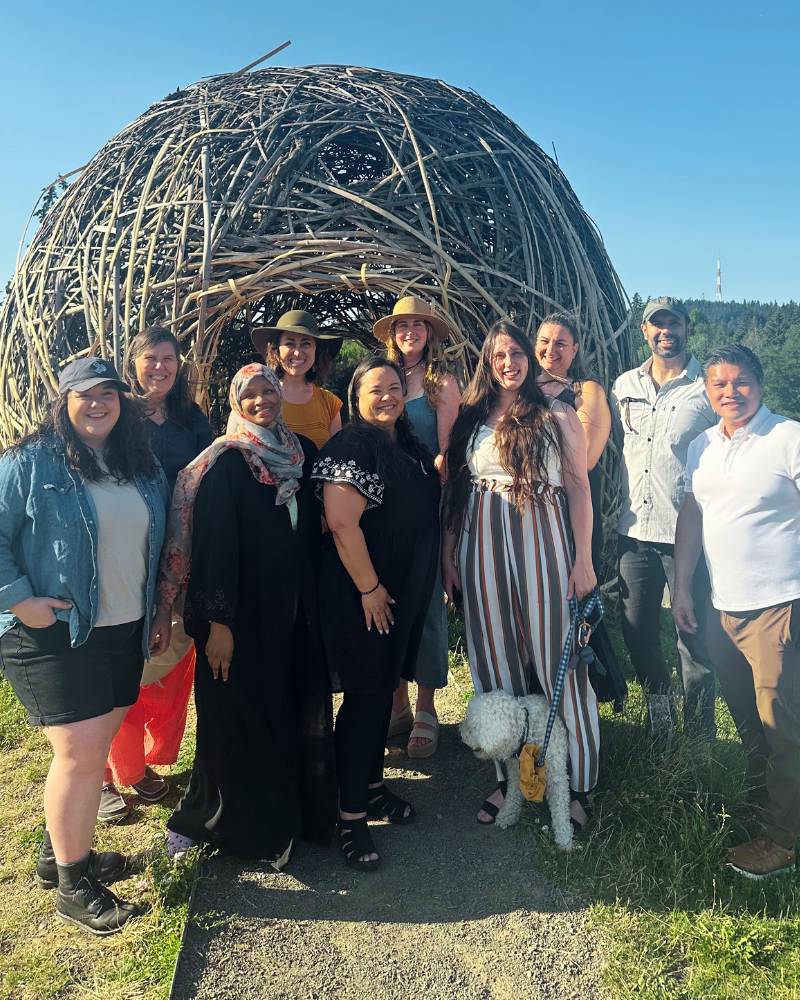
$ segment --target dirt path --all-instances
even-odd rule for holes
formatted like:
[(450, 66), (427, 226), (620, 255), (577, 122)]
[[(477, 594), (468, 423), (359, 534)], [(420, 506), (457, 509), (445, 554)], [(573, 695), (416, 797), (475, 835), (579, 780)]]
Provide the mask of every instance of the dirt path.
[(348, 869), (334, 852), (298, 845), (287, 870), (278, 874), (267, 867), (223, 859), (209, 861), (195, 895), (194, 913), (218, 912), (226, 921), (208, 932), (190, 926), (178, 964), (174, 1000), (330, 1000), (408, 1000), (530, 1000), (599, 997), (602, 957), (595, 938), (587, 933), (579, 905), (548, 885), (535, 867), (535, 839), (530, 827), (518, 826), (508, 831), (481, 828), (475, 821), (476, 810), (493, 783), (493, 767), (474, 758), (460, 742), (456, 724), (463, 714), (463, 701), (453, 685), (439, 699), (439, 713), (444, 723), (438, 753), (428, 760), (412, 761), (403, 753), (404, 738), (393, 739), (386, 773), (396, 790), (418, 807), (419, 820), (409, 828), (377, 824), (372, 833), (385, 862), (379, 872), (361, 873)]

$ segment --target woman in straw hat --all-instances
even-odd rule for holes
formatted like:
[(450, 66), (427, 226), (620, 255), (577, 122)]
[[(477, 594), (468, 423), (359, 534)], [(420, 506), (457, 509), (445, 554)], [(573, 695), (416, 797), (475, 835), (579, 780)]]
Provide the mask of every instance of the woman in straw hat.
[[(440, 348), (450, 331), (446, 323), (435, 315), (431, 306), (417, 296), (407, 296), (397, 301), (391, 315), (381, 318), (373, 328), (376, 338), (385, 344), (388, 357), (402, 368), (406, 379), (405, 412), (411, 422), (414, 434), (431, 451), (441, 475), (451, 428), (459, 410), (460, 392), (455, 378), (444, 371)], [(448, 668), (448, 637), (446, 613), (441, 579), (437, 577), (426, 620), (415, 673), (418, 688), (416, 710), (412, 716), (407, 681), (403, 680), (394, 694), (389, 736), (411, 731), (407, 749), (410, 758), (430, 757), (437, 750), (439, 727), (434, 702), (436, 690), (446, 687)]]
[(281, 381), (283, 400), (283, 420), (294, 433), (306, 436), (319, 448), (333, 435), (341, 429), (341, 400), (322, 386), (328, 375), (331, 363), (341, 348), (343, 338), (320, 332), (313, 315), (301, 310), (293, 310), (280, 316), (275, 326), (253, 329), (251, 338), (256, 350), (265, 357), (267, 365), (275, 371)]

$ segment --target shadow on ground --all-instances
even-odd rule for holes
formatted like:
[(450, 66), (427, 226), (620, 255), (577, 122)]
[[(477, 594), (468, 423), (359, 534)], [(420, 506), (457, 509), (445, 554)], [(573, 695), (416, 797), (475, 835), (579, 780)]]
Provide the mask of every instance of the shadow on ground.
[(372, 834), (385, 862), (379, 871), (364, 873), (347, 869), (336, 851), (298, 844), (286, 871), (217, 856), (204, 865), (175, 979), (174, 1000), (194, 998), (363, 998), (398, 1000), (426, 991), (431, 1000), (597, 996), (600, 962), (595, 945), (585, 932), (579, 903), (547, 884), (536, 866), (536, 846), (542, 835), (520, 825), (506, 832), (476, 823), (476, 811), (494, 783), (494, 766), (476, 760), (460, 741), (456, 721), (464, 710), (456, 692), (448, 689), (439, 706), (443, 724), (438, 754), (426, 760), (410, 760), (404, 752), (405, 738), (393, 739), (387, 759), (387, 778), (396, 792), (411, 801), (420, 812), (416, 823), (405, 828), (376, 822)]

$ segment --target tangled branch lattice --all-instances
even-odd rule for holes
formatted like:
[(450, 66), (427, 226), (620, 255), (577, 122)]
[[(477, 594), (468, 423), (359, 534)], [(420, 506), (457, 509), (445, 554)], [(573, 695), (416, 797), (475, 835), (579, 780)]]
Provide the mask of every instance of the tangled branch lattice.
[[(118, 360), (132, 334), (156, 321), (173, 329), (197, 367), (201, 387), (210, 380), (218, 343), (247, 339), (248, 324), (270, 323), (288, 308), (308, 308), (322, 325), (371, 344), (371, 323), (411, 291), (430, 300), (453, 329), (446, 352), (463, 376), (468, 376), (489, 325), (507, 315), (529, 331), (554, 307), (570, 309), (580, 318), (583, 351), (605, 386), (632, 357), (625, 295), (596, 230), (559, 167), (511, 121), (478, 96), (436, 81), (365, 68), (325, 66), (269, 69), (214, 78), (162, 99), (102, 148), (50, 210), (23, 257), (0, 313), (0, 444), (5, 446), (33, 427), (56, 390), (59, 367), (72, 357), (95, 353)], [(606, 491), (606, 513), (614, 511), (617, 487)], [(613, 483), (614, 456), (604, 458), (607, 483)]]

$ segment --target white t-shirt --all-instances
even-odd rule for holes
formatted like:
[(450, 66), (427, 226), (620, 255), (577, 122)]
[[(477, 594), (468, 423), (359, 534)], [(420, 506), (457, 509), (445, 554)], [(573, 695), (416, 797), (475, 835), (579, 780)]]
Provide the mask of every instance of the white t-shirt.
[(147, 505), (134, 482), (119, 483), (112, 479), (101, 482), (89, 482), (85, 484), (96, 509), (98, 530), (98, 548), (97, 561), (98, 571), (99, 615), (94, 627), (102, 627), (136, 621), (146, 615), (146, 592), (148, 568), (150, 519)]
[(724, 435), (721, 424), (705, 431), (689, 445), (684, 490), (693, 494), (703, 517), (703, 545), (712, 585), (712, 603), (716, 609), (731, 612), (749, 611), (770, 607), (800, 598), (800, 423), (772, 413), (764, 404), (748, 424), (736, 430), (730, 440)]

